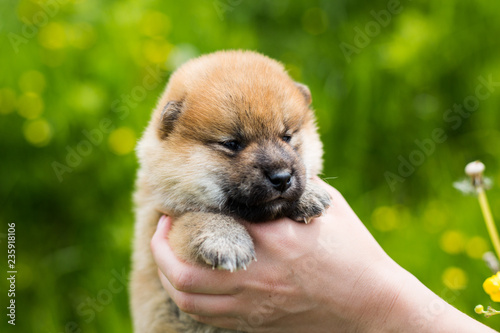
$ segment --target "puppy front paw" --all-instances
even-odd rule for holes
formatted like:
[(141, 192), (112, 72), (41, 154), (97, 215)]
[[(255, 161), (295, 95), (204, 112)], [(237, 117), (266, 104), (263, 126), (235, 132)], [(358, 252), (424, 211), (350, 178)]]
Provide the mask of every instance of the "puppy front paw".
[(254, 246), (250, 237), (245, 231), (245, 234), (231, 235), (231, 237), (207, 237), (200, 245), (198, 249), (199, 256), (206, 264), (210, 265), (214, 268), (228, 270), (232, 272), (239, 269), (246, 269), (252, 260), (256, 260)]
[(308, 182), (306, 188), (297, 205), (294, 209), (289, 217), (295, 221), (300, 222), (309, 223), (313, 218), (321, 216), (331, 204), (331, 198), (327, 191), (312, 182)]
[(171, 230), (169, 234), (169, 241), (172, 247), (178, 256), (186, 261), (209, 265), (215, 268), (233, 271), (240, 269), (245, 269), (255, 257), (255, 253), (253, 241), (244, 226), (231, 216), (221, 214), (204, 212), (189, 212), (175, 219)]
[(255, 257), (255, 253), (253, 241), (244, 226), (237, 221), (232, 217), (226, 215), (210, 213), (199, 213), (194, 215), (189, 218), (192, 224), (195, 220), (199, 222), (199, 227), (195, 229), (191, 228), (191, 236), (189, 250), (196, 261), (208, 264), (214, 268), (229, 270), (230, 272), (240, 269), (245, 269)]

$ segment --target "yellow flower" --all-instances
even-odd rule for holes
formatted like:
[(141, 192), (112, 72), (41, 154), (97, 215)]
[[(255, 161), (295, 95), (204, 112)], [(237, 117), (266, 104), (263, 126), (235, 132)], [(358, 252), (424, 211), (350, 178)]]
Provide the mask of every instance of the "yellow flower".
[(483, 284), (483, 288), (488, 295), (490, 295), (490, 298), (495, 302), (500, 302), (500, 272), (497, 273), (497, 274), (490, 277), (485, 280)]

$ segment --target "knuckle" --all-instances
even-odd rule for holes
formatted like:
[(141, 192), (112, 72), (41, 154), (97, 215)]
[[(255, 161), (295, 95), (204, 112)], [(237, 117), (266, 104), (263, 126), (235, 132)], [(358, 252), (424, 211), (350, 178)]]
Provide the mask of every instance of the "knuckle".
[(197, 312), (197, 304), (192, 296), (193, 295), (181, 293), (177, 298), (176, 296), (175, 302), (180, 310), (186, 313), (191, 314), (196, 314)]
[(188, 292), (192, 290), (193, 288), (193, 274), (188, 270), (182, 269), (184, 270), (179, 270), (175, 272), (173, 276), (171, 282), (174, 288), (179, 291)]

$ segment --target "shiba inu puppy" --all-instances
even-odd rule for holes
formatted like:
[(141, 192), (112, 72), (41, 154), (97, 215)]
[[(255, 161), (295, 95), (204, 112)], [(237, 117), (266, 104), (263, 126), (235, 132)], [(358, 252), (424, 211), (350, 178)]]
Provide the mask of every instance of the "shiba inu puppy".
[(199, 57), (184, 64), (172, 75), (137, 149), (140, 164), (135, 193), (136, 217), (131, 294), (135, 333), (173, 332), (229, 332), (198, 323), (177, 308), (161, 286), (149, 245), (160, 216), (165, 213), (175, 218), (169, 236), (169, 242), (179, 257), (187, 261), (228, 270), (246, 269), (255, 257), (253, 242), (246, 230), (238, 221), (263, 222), (283, 217), (306, 223), (323, 212), (330, 204), (329, 194), (309, 180), (320, 172), (322, 167), (322, 147), (316, 127), (314, 114), (310, 107), (311, 97), (308, 87), (293, 81), (280, 63), (258, 53), (246, 51), (223, 51)]

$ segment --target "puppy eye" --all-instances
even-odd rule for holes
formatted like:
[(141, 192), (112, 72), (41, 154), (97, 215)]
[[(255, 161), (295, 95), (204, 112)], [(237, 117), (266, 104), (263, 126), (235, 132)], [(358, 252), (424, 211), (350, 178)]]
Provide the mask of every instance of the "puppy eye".
[(242, 149), (243, 148), (241, 143), (240, 142), (235, 140), (230, 140), (232, 141), (225, 141), (220, 143), (222, 146), (230, 150), (234, 151), (238, 151)]
[(283, 141), (287, 143), (289, 143), (291, 140), (292, 136), (290, 135), (284, 135), (282, 138)]

